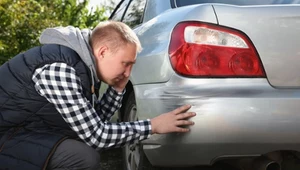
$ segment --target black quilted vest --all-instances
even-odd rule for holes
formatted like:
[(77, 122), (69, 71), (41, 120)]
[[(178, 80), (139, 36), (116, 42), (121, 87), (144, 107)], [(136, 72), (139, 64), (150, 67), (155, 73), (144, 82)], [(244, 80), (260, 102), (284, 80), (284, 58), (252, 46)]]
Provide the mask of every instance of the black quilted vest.
[(46, 169), (47, 164), (56, 147), (65, 139), (69, 137), (76, 138), (76, 134), (72, 131), (56, 110), (54, 106), (36, 92), (32, 79), (32, 75), (36, 69), (46, 64), (50, 64), (56, 62), (60, 62), (65, 63), (75, 69), (77, 75), (81, 80), (84, 93), (87, 99), (91, 101), (91, 80), (90, 71), (80, 58), (76, 52), (69, 48), (64, 46), (52, 44), (33, 48), (16, 56), (1, 66), (0, 67), (0, 170), (35, 170)]

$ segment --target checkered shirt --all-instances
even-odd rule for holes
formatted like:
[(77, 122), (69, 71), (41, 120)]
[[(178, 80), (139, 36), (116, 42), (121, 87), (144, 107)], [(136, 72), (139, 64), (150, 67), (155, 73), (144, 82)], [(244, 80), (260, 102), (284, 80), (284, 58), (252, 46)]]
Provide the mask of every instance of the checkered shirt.
[(35, 88), (40, 95), (46, 98), (49, 102), (54, 104), (57, 110), (72, 129), (86, 143), (96, 149), (124, 146), (127, 142), (132, 143), (136, 140), (142, 140), (148, 138), (151, 133), (151, 127), (150, 120), (130, 122), (112, 123), (108, 122), (116, 110), (120, 109), (123, 95), (118, 93), (111, 87), (108, 88), (106, 92), (97, 103), (96, 110), (93, 107), (83, 94), (80, 77), (76, 76), (75, 69), (64, 63), (54, 63), (52, 64), (48, 64), (40, 68), (36, 69), (32, 77), (32, 79), (35, 84)]

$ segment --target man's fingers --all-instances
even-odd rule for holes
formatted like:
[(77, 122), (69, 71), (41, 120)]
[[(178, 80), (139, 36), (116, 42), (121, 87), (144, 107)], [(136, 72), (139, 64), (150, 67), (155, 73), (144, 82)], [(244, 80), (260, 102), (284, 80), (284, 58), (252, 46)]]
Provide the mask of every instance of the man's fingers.
[(196, 113), (192, 112), (188, 112), (184, 113), (176, 115), (176, 119), (178, 120), (185, 119), (192, 117), (196, 115)]
[(177, 127), (174, 132), (181, 132), (179, 133), (189, 132), (191, 130), (187, 128), (183, 128)]
[(177, 127), (178, 126), (183, 126), (190, 125), (194, 125), (194, 122), (193, 121), (185, 120), (180, 120), (175, 123)]
[(178, 114), (188, 111), (191, 107), (191, 105), (184, 105), (174, 110), (173, 111), (174, 114)]
[(156, 133), (161, 134), (175, 132), (189, 132), (190, 130), (186, 126), (194, 125), (194, 122), (189, 120), (188, 119), (195, 116), (197, 114), (193, 112), (187, 112), (191, 107), (191, 105), (184, 105), (174, 110), (160, 115), (152, 119), (151, 118), (152, 133)]

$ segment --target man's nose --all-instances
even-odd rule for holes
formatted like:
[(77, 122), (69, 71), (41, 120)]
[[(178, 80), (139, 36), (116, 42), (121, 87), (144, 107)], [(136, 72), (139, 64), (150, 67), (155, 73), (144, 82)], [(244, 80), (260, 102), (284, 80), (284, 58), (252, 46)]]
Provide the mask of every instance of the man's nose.
[(129, 77), (131, 72), (132, 66), (128, 66), (125, 71), (124, 74), (125, 77)]

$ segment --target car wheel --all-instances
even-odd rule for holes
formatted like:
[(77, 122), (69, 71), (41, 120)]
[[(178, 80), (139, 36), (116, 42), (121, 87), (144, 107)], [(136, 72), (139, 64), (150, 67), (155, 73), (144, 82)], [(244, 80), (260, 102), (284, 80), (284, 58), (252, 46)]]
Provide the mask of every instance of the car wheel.
[[(123, 149), (123, 160), (124, 166), (126, 170), (140, 170), (144, 169), (151, 170), (157, 170), (157, 168), (152, 167), (144, 153), (140, 145), (140, 141), (137, 141), (131, 144), (126, 144)], [(130, 121), (135, 121), (139, 120), (136, 111), (136, 105), (135, 98), (133, 90), (129, 95), (128, 99), (125, 103), (124, 114), (123, 120), (127, 122)]]

